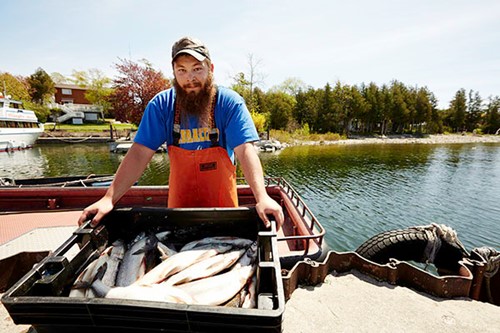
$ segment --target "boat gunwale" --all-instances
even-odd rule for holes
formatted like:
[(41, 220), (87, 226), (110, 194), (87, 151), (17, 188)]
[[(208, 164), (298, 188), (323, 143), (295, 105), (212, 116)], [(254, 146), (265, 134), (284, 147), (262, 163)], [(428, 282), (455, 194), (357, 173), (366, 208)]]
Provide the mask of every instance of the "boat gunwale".
[[(0, 214), (17, 214), (26, 212), (71, 210), (82, 209), (94, 202), (104, 195), (107, 189), (106, 187), (61, 187), (37, 186), (35, 187), (0, 187), (0, 196), (3, 200), (0, 204)], [(322, 255), (326, 231), (299, 195), (285, 179), (278, 177), (265, 178), (266, 189), (271, 196), (278, 199), (287, 211), (293, 224), (297, 225), (300, 233), (296, 235), (285, 235), (281, 233), (276, 237), (280, 245), (287, 242), (303, 242), (298, 248), (288, 247), (284, 256), (302, 259), (307, 256), (317, 257)], [(167, 207), (168, 185), (142, 185), (140, 186), (132, 186), (117, 204), (115, 208), (130, 207)], [(254, 197), (249, 185), (239, 184), (237, 188), (239, 197), (245, 201), (242, 206), (254, 205)]]

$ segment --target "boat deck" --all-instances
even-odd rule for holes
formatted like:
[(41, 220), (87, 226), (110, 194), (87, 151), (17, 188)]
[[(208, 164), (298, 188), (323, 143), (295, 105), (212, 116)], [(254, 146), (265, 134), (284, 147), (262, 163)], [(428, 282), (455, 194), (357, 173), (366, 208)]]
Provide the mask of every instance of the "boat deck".
[[(0, 247), (3, 248), (5, 244), (19, 237), (30, 233), (37, 229), (43, 229), (53, 227), (70, 227), (73, 231), (77, 226), (77, 221), (81, 213), (81, 210), (76, 211), (53, 211), (31, 212), (0, 214)], [(26, 246), (30, 247), (30, 243), (26, 243), (22, 250), (27, 251)], [(0, 254), (0, 260), (2, 257)]]
[[(52, 212), (49, 211), (45, 212), (36, 212), (12, 214), (0, 214), (0, 291), (4, 291), (20, 278), (36, 263), (55, 250), (69, 238), (77, 227), (76, 223), (81, 211), (64, 211)], [(72, 249), (68, 252), (68, 256), (72, 256), (76, 255), (78, 249)]]
[[(31, 212), (11, 214), (0, 214), (0, 292), (5, 291), (30, 270), (31, 267), (49, 254), (50, 252), (55, 250), (69, 238), (77, 227), (77, 220), (82, 211), (61, 211), (53, 212), (49, 211), (41, 212)], [(78, 253), (78, 248), (68, 250), (68, 257), (72, 257)]]

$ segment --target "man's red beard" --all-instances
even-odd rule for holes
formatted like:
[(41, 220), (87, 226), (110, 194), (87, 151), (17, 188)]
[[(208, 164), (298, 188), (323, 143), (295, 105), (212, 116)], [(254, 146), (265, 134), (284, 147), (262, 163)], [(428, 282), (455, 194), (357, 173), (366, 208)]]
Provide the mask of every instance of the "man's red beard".
[(202, 86), (201, 90), (197, 92), (186, 92), (185, 87), (181, 87), (174, 77), (173, 83), (176, 94), (176, 102), (179, 108), (182, 122), (187, 121), (188, 116), (194, 116), (198, 118), (199, 122), (199, 126), (209, 126), (211, 119), (211, 112), (212, 100), (215, 94), (215, 88), (213, 82), (213, 74), (210, 72), (204, 85), (200, 82), (192, 83), (187, 87)]

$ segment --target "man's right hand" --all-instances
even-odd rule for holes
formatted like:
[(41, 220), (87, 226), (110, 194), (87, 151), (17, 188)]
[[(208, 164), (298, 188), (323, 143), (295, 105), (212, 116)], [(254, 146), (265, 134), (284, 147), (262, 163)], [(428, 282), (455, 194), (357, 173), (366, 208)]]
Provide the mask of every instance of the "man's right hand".
[(107, 197), (103, 197), (98, 201), (84, 209), (78, 221), (78, 225), (80, 226), (88, 220), (91, 219), (91, 226), (94, 227), (98, 225), (101, 221), (104, 216), (113, 210), (114, 206), (111, 199)]

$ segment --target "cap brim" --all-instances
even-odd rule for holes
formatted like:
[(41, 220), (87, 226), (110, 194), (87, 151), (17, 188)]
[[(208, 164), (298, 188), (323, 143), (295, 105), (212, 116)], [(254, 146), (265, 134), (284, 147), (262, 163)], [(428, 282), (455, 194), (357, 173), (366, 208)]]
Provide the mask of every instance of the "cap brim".
[(178, 56), (181, 54), (188, 54), (192, 56), (199, 61), (203, 61), (207, 58), (205, 56), (201, 54), (194, 50), (186, 49), (185, 49), (176, 53), (172, 60), (172, 61)]

